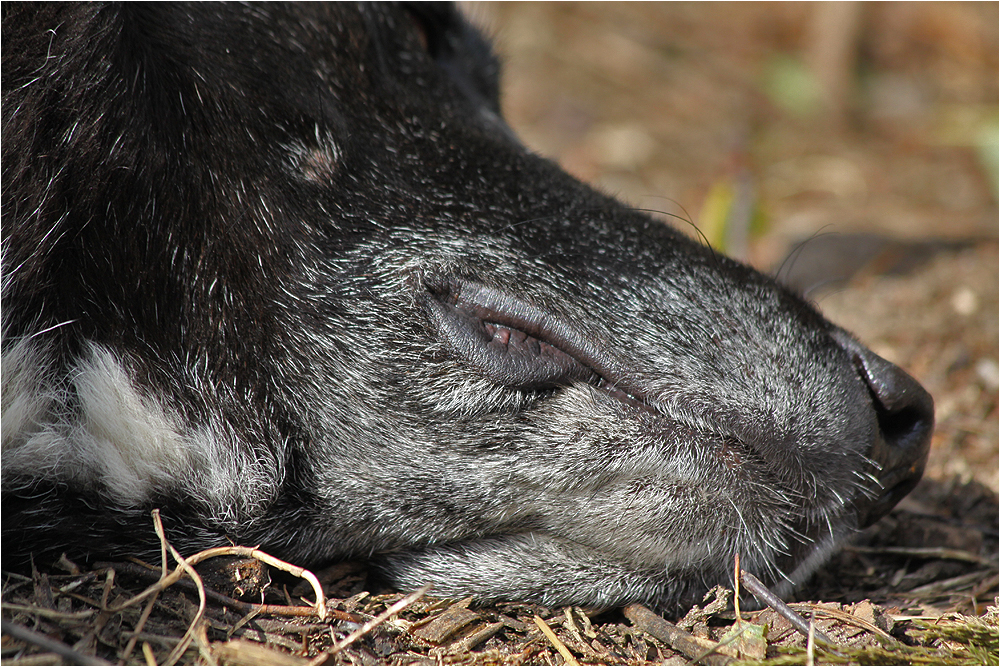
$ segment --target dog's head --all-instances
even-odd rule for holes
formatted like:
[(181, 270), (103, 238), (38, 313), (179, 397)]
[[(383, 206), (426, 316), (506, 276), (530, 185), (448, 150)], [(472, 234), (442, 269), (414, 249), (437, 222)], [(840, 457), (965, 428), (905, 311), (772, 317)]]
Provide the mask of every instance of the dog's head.
[(10, 8), (3, 25), (4, 529), (28, 548), (133, 549), (137, 531), (120, 528), (161, 505), (174, 543), (191, 549), (231, 537), (300, 561), (369, 555), (401, 587), (433, 582), (439, 594), (601, 605), (640, 599), (670, 606), (729, 576), (732, 555), (772, 582), (798, 582), (845, 535), (886, 513), (922, 474), (933, 416), (931, 399), (911, 377), (867, 350), (784, 287), (575, 180), (519, 143), (500, 115), (498, 68), (486, 42), (449, 7), (416, 5), (85, 5)]

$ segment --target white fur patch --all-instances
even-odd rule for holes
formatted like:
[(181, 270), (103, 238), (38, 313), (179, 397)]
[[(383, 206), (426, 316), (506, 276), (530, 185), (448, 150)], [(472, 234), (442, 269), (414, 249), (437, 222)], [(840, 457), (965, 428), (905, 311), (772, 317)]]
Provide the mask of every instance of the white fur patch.
[[(2, 417), (0, 417), (0, 440), (5, 457), (24, 433), (32, 432), (40, 428), (45, 415), (49, 410), (53, 400), (44, 386), (43, 368), (47, 365), (40, 349), (28, 340), (21, 340), (4, 353), (0, 365), (0, 397), (2, 397)], [(5, 467), (9, 464), (9, 460), (4, 460)]]
[(88, 351), (63, 378), (57, 376), (44, 350), (29, 340), (21, 340), (4, 353), (2, 361), (3, 388), (2, 439), (4, 474), (24, 474), (58, 480), (103, 484), (114, 496), (125, 502), (140, 502), (156, 487), (169, 487), (190, 475), (194, 452), (182, 436), (179, 421), (168, 413), (161, 402), (141, 394), (130, 378), (125, 366), (108, 350), (98, 345), (90, 345)]

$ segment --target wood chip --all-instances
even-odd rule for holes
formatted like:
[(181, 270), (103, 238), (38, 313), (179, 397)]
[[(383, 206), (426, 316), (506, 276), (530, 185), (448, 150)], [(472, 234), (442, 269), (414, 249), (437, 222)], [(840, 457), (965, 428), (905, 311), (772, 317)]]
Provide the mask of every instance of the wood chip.
[(411, 630), (411, 634), (432, 644), (440, 644), (474, 621), (481, 619), (479, 614), (459, 605), (453, 605), (427, 623)]
[(447, 653), (451, 655), (459, 655), (469, 652), (499, 632), (504, 627), (503, 623), (497, 622), (495, 623), (488, 623), (472, 632), (463, 638), (455, 642), (447, 648)]

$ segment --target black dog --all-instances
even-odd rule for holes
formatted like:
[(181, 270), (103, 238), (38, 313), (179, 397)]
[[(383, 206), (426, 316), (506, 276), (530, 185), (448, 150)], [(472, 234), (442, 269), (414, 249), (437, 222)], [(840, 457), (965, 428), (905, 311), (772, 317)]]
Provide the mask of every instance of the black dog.
[(438, 595), (602, 605), (641, 600), (674, 609), (711, 584), (728, 581), (733, 554), (783, 592), (816, 568), (843, 537), (883, 516), (915, 484), (924, 466), (933, 418), (931, 397), (905, 373), (871, 353), (786, 288), (577, 182), (521, 145), (499, 115), (497, 64), (484, 40), (449, 7), (417, 5), (10, 5), (3, 16), (3, 550), (7, 564), (56, 555), (138, 554), (157, 547), (148, 512), (161, 507), (170, 540), (184, 552), (237, 540), (305, 565), (343, 557), (368, 557), (400, 588), (432, 582)]

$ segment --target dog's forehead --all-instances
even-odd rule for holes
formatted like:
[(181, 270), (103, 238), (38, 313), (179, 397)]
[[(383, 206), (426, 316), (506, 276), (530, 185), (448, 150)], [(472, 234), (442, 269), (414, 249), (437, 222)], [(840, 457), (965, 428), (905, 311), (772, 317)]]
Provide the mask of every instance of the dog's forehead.
[[(429, 3), (425, 6), (400, 3), (279, 3), (249, 6), (216, 4), (141, 6), (130, 10), (132, 19), (125, 32), (147, 42), (140, 48), (146, 63), (165, 63), (193, 85), (191, 93), (207, 92), (236, 109), (249, 105), (262, 111), (265, 118), (282, 117), (282, 124), (299, 113), (312, 132), (311, 121), (345, 115), (361, 122), (377, 113), (383, 118), (449, 115), (453, 109), (467, 120), (484, 113), (499, 116), (498, 65), (487, 40), (466, 22), (451, 3)], [(383, 128), (392, 124), (379, 120)]]
[[(397, 8), (383, 5), (363, 7), (350, 3), (279, 3), (258, 5), (248, 8), (227, 3), (172, 5), (134, 8), (133, 14), (142, 33), (171, 53), (177, 53), (195, 68), (200, 62), (207, 66), (203, 76), (225, 77), (241, 70), (260, 76), (279, 78), (282, 85), (293, 86), (309, 80), (314, 72), (329, 77), (335, 73), (343, 78), (370, 70), (382, 59), (393, 58), (401, 51), (418, 52), (419, 42), (416, 32), (405, 30), (405, 14)], [(395, 44), (391, 50), (382, 47), (388, 42)]]
[(140, 6), (127, 11), (138, 34), (194, 63), (197, 57), (211, 58), (252, 69), (279, 71), (292, 80), (315, 68), (304, 66), (311, 60), (315, 65), (335, 68), (339, 71), (371, 71), (408, 73), (443, 49), (463, 50), (463, 40), (481, 41), (469, 50), (486, 45), (475, 31), (468, 30), (454, 6), (443, 3), (430, 3), (434, 8), (417, 9), (401, 3), (269, 3), (247, 7), (231, 3), (166, 4), (161, 6)]

